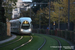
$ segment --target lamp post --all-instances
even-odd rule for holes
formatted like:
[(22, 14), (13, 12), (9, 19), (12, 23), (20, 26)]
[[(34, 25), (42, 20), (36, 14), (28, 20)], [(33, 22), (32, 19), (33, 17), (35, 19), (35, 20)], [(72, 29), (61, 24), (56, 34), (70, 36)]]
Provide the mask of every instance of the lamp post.
[(58, 29), (60, 29), (60, 18), (61, 14), (60, 16), (60, 10), (64, 8), (63, 7), (59, 7), (59, 12), (58, 23)]
[[(50, 30), (50, 0), (49, 1), (49, 30)], [(48, 3), (35, 3), (38, 4), (48, 4)]]
[(68, 31), (70, 28), (69, 29), (70, 26), (70, 0), (68, 0)]
[(41, 24), (41, 14), (42, 14), (44, 13), (40, 13), (39, 20), (39, 32), (40, 34)]
[(60, 9), (62, 8), (59, 8), (59, 12), (58, 23), (58, 29), (60, 29)]
[(49, 31), (50, 29), (50, 0), (49, 1)]

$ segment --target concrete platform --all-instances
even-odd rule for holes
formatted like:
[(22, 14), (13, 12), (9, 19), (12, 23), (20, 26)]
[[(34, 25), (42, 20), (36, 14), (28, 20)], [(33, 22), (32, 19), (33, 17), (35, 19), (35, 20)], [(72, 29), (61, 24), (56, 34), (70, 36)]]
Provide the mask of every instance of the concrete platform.
[(10, 41), (16, 38), (16, 35), (11, 35), (13, 36), (5, 40), (0, 41), (0, 44)]

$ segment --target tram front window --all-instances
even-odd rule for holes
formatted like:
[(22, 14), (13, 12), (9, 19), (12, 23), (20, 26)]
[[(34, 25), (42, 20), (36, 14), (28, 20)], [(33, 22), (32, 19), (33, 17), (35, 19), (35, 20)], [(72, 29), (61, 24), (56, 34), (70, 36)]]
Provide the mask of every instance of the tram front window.
[(28, 21), (24, 21), (21, 28), (24, 29), (29, 29), (29, 25), (30, 26)]

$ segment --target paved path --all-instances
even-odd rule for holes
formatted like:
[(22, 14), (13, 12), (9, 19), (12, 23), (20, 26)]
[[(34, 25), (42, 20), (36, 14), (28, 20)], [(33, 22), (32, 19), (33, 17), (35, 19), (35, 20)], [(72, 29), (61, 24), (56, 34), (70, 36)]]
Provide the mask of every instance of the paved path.
[(16, 38), (16, 35), (11, 35), (13, 36), (5, 40), (0, 41), (0, 44), (7, 42)]

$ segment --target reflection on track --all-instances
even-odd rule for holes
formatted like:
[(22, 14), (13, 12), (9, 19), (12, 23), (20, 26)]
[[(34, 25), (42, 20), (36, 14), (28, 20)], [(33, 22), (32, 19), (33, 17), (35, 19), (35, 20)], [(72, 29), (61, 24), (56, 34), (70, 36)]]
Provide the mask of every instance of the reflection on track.
[(15, 50), (27, 44), (32, 41), (33, 37), (31, 35), (31, 39), (28, 40), (28, 42), (26, 42), (19, 46), (13, 49), (14, 50)]
[(18, 41), (22, 39), (24, 37), (22, 36), (21, 35), (20, 39), (17, 40), (10, 43), (6, 44), (2, 46), (0, 46), (1, 47), (3, 47), (9, 45)]

